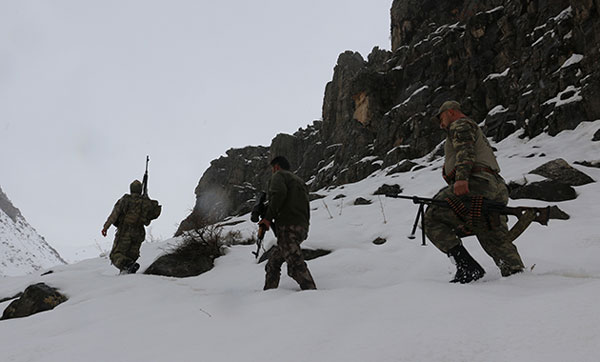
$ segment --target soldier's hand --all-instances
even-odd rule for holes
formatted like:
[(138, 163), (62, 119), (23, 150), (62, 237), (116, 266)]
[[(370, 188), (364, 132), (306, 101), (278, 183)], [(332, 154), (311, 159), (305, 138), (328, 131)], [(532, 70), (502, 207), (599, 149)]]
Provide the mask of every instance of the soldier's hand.
[(454, 194), (458, 196), (465, 195), (469, 193), (469, 189), (468, 182), (467, 180), (459, 180), (454, 183)]
[(267, 219), (264, 218), (259, 221), (258, 225), (265, 228), (268, 232), (269, 228), (270, 230), (271, 222)]
[(101, 233), (105, 238), (107, 234), (107, 231), (104, 227), (101, 232)]

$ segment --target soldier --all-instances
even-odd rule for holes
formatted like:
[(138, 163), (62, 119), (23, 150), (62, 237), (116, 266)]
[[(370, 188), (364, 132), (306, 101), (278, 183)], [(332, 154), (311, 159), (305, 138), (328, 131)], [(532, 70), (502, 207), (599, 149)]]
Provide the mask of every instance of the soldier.
[(308, 194), (308, 190), (304, 182), (297, 176), (290, 171), (290, 163), (282, 156), (277, 156), (271, 161), (272, 173), (268, 192), (269, 204), (264, 218), (259, 221), (259, 225), (267, 230), (272, 226), (272, 220), (277, 236), (277, 245), (273, 249), (265, 268), (266, 272), (264, 290), (277, 288), (279, 284), (282, 262), (287, 262), (288, 275), (299, 283), (301, 290), (316, 289), (314, 281), (304, 259), (300, 246), (301, 242), (307, 238), (310, 214)]
[(144, 225), (149, 225), (150, 219), (146, 218), (144, 201), (147, 197), (142, 196), (143, 184), (138, 180), (134, 180), (130, 185), (130, 194), (126, 194), (117, 201), (111, 213), (105, 223), (101, 232), (104, 237), (107, 235), (107, 231), (111, 225), (115, 225), (117, 230), (110, 256), (111, 263), (119, 269), (121, 274), (126, 274), (135, 273), (139, 268), (139, 264), (135, 262), (139, 257), (139, 252), (141, 245), (145, 238), (145, 232)]
[[(443, 177), (449, 185), (439, 191), (434, 198), (443, 200), (468, 195), (479, 195), (491, 200), (507, 204), (508, 200), (508, 190), (503, 179), (499, 174), (500, 169), (488, 140), (475, 122), (462, 113), (459, 102), (446, 100), (441, 106), (437, 114), (440, 127), (447, 132), (445, 147), (445, 160), (443, 170)], [(468, 283), (484, 276), (485, 271), (471, 256), (464, 247), (458, 235), (464, 234), (465, 222), (451, 209), (431, 205), (425, 213), (425, 232), (435, 246), (450, 257), (456, 265), (457, 271), (451, 282)], [(492, 258), (504, 277), (523, 271), (524, 266), (516, 247), (508, 238), (507, 216), (502, 215), (499, 225), (490, 226), (486, 225), (474, 226), (470, 232), (476, 235), (485, 252)]]

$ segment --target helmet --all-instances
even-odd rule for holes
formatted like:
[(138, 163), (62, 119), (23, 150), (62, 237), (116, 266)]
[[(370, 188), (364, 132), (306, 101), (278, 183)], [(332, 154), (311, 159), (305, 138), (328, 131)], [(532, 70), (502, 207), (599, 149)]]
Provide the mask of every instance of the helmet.
[(143, 189), (142, 183), (138, 180), (134, 180), (130, 185), (130, 190), (131, 194), (141, 194), (142, 192), (142, 187)]

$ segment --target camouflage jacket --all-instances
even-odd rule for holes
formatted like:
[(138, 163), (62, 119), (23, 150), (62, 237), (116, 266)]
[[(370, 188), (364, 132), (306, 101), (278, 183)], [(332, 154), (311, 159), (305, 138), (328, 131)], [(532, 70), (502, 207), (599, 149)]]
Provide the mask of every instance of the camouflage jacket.
[(310, 216), (308, 190), (303, 180), (291, 172), (286, 170), (279, 170), (272, 175), (269, 185), (268, 197), (269, 202), (265, 218), (269, 220), (274, 220), (278, 226), (293, 225), (298, 225), (308, 228)]
[(494, 175), (499, 173), (500, 169), (492, 148), (479, 126), (472, 120), (468, 118), (462, 118), (451, 123), (448, 129), (448, 133), (444, 148), (445, 152), (444, 174), (450, 178), (450, 181), (457, 180), (467, 180), (472, 176), (484, 178), (495, 177)]
[(136, 227), (140, 227), (147, 224), (142, 215), (142, 208), (143, 196), (136, 194), (125, 194), (115, 204), (111, 213), (104, 224), (104, 228), (107, 229), (111, 225), (115, 225), (117, 228), (125, 224)]

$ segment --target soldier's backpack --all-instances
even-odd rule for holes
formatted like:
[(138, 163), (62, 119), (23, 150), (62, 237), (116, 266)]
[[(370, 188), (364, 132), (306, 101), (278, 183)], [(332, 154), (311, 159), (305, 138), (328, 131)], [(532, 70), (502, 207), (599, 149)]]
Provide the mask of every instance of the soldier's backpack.
[(151, 221), (156, 219), (160, 216), (162, 208), (162, 207), (158, 202), (157, 200), (153, 200), (145, 197), (144, 202), (144, 208), (143, 206), (144, 211), (143, 213), (145, 221), (145, 225), (149, 225)]

